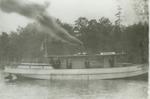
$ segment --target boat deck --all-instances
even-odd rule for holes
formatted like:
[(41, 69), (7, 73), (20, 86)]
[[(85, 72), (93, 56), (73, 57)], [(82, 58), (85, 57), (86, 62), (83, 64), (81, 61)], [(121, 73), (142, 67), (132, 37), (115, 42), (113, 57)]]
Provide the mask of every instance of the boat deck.
[(140, 75), (147, 73), (148, 73), (148, 66), (147, 66), (144, 64), (140, 64), (136, 65), (136, 64), (131, 66), (125, 67), (127, 66), (123, 67), (103, 68), (99, 68), (81, 69), (59, 69), (47, 68), (47, 66), (39, 67), (41, 66), (37, 67), (39, 68), (32, 66), (28, 68), (23, 68), (20, 66), (19, 68), (5, 67), (4, 73), (9, 73), (17, 75), (21, 75), (25, 77), (35, 78), (40, 79), (86, 79), (84, 80), (91, 79), (107, 79), (122, 78), (135, 76)]

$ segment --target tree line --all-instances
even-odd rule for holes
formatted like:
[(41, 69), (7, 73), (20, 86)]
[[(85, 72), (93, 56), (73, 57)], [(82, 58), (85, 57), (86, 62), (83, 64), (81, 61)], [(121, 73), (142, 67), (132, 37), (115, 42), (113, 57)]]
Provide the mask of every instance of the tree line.
[[(126, 60), (134, 62), (148, 62), (148, 23), (139, 23), (141, 22), (132, 25), (126, 26), (119, 24), (114, 24), (107, 18), (103, 17), (98, 20), (94, 19), (88, 19), (84, 17), (80, 17), (75, 21), (74, 25), (71, 25), (67, 23), (64, 23), (57, 19), (57, 23), (67, 30), (70, 34), (74, 36), (83, 42), (84, 46), (84, 47), (80, 48), (79, 46), (72, 46), (64, 43), (60, 41), (54, 39), (48, 36), (48, 33), (43, 33), (39, 31), (38, 30), (35, 26), (39, 24), (35, 23), (31, 23), (29, 24), (25, 27), (18, 27), (17, 31), (15, 32), (8, 33), (4, 32), (1, 33), (0, 38), (0, 60), (1, 62), (10, 61), (18, 61), (42, 58), (45, 53), (44, 50), (47, 45), (47, 49), (48, 55), (55, 55), (70, 54), (74, 54), (80, 51), (85, 51), (88, 53), (92, 54), (102, 52), (110, 51), (119, 52), (123, 52), (127, 53), (127, 58)], [(42, 43), (45, 42), (47, 43)]]

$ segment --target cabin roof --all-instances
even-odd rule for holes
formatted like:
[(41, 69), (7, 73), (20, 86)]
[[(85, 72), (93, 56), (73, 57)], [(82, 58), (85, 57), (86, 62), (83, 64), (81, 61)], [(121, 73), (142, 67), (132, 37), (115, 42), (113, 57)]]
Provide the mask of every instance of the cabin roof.
[(113, 54), (100, 54), (86, 55), (76, 55), (78, 54), (70, 55), (51, 55), (47, 57), (50, 58), (54, 58), (52, 57), (56, 58), (54, 57), (65, 58), (73, 58), (77, 57), (81, 58), (85, 58), (88, 57), (86, 58), (91, 57), (100, 57), (109, 56), (107, 57), (112, 56), (117, 56), (124, 55), (124, 53), (117, 53)]

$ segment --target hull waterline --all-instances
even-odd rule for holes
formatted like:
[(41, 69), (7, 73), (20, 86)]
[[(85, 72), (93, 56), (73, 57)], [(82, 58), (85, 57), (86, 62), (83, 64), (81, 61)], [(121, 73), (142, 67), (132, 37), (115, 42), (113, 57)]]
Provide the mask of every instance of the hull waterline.
[(106, 68), (88, 69), (37, 69), (33, 68), (33, 69), (14, 68), (10, 68), (6, 67), (5, 70), (6, 73), (8, 73), (20, 76), (32, 78), (37, 79), (41, 79), (58, 80), (62, 80), (75, 79), (80, 80), (80, 79), (84, 80), (88, 80), (105, 79), (115, 79), (122, 78), (135, 77), (149, 73), (148, 72), (148, 66), (142, 65), (133, 65), (135, 66), (124, 67), (120, 67)]

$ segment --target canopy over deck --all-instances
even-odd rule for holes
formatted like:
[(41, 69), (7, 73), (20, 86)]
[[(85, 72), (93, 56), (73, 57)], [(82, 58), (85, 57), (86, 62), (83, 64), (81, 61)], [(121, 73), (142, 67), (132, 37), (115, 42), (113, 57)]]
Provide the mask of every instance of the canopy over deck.
[(109, 52), (102, 52), (104, 53), (96, 54), (90, 54), (88, 55), (87, 53), (83, 53), (70, 55), (51, 55), (47, 57), (49, 58), (53, 58), (57, 57), (62, 58), (77, 58), (75, 57), (82, 58), (95, 57), (103, 57), (107, 56), (105, 57), (114, 56), (120, 56), (125, 55), (125, 53), (121, 53)]

